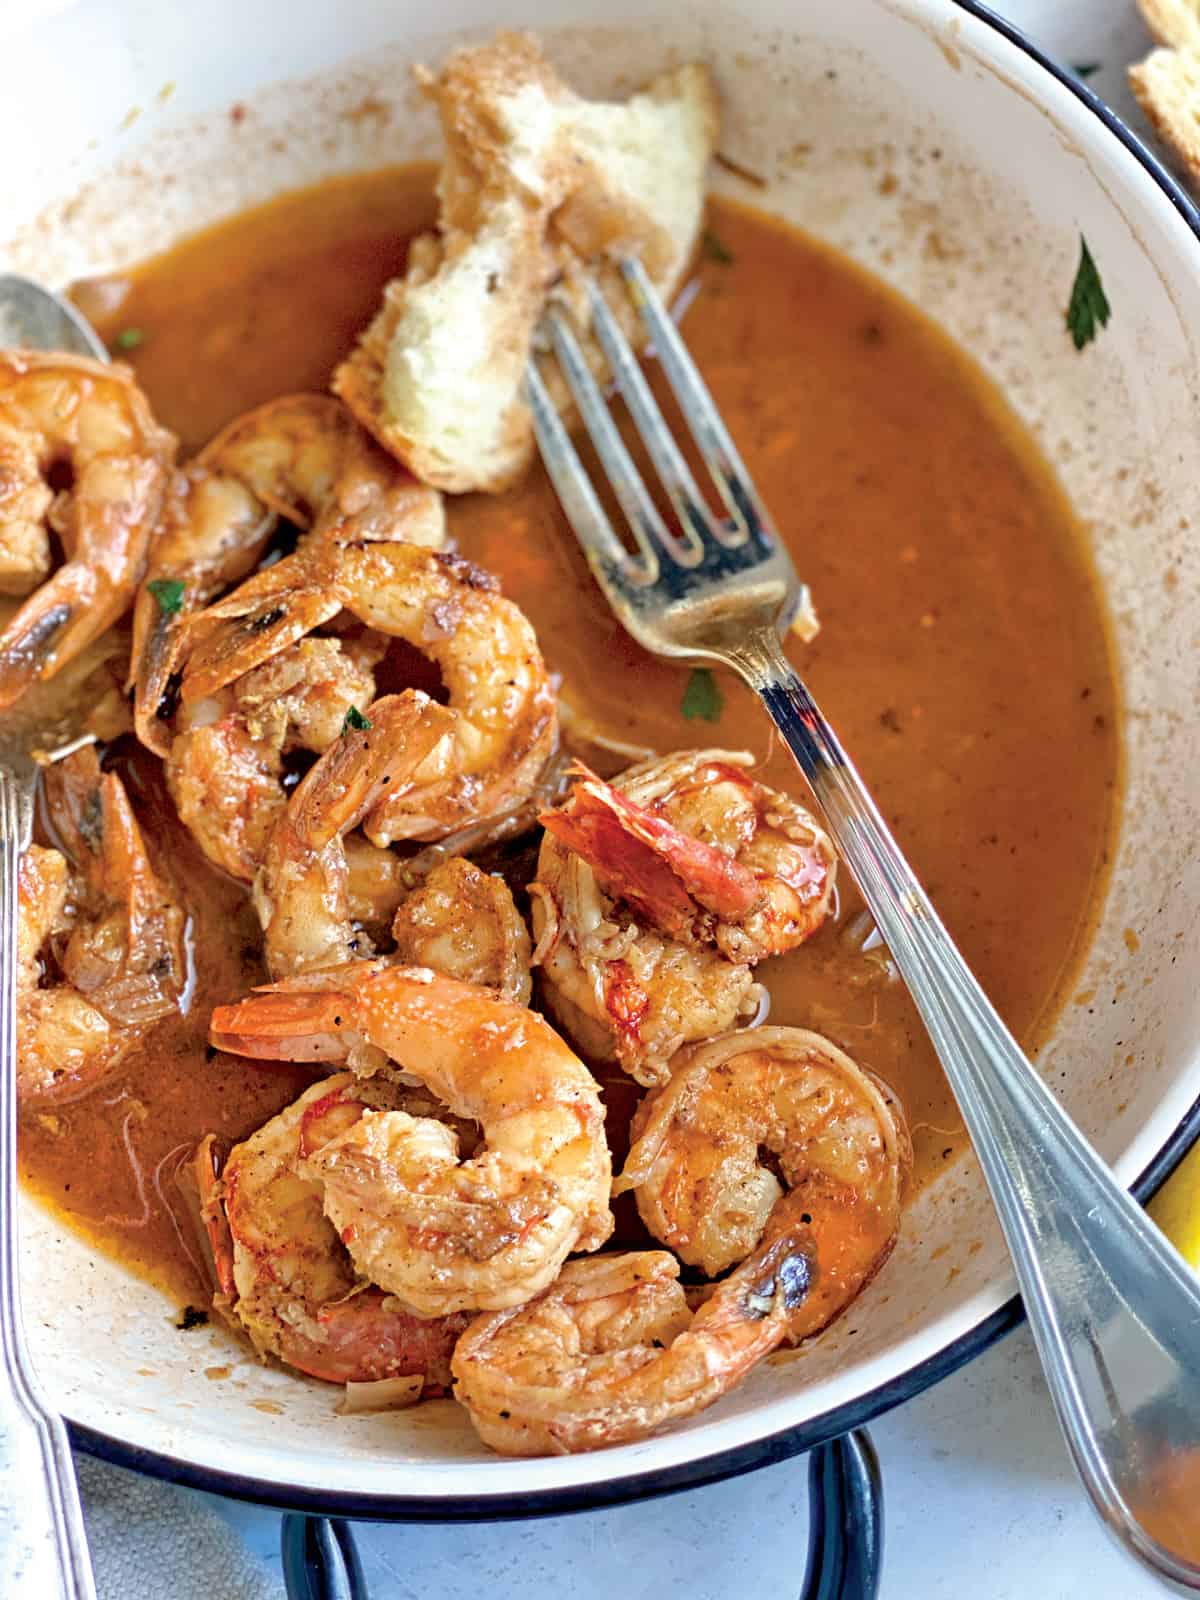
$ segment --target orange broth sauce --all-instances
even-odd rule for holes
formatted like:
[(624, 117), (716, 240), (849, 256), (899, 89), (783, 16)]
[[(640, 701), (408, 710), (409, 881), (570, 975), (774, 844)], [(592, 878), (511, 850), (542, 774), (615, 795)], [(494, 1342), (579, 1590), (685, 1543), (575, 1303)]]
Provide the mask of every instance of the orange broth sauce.
[[(1116, 813), (1119, 758), (1110, 652), (1098, 588), (1068, 504), (1029, 438), (972, 362), (914, 308), (830, 249), (745, 207), (714, 197), (708, 224), (721, 246), (701, 252), (683, 331), (816, 599), (823, 630), (791, 654), (850, 749), (975, 971), (1018, 1036), (1036, 1050), (1068, 991), (1099, 901)], [(233, 416), (278, 394), (323, 386), (405, 259), (407, 239), (433, 220), (432, 169), (420, 165), (330, 181), (226, 221), (123, 276), (77, 285), (76, 299), (135, 369), (159, 418), (180, 435), (185, 458)], [(25, 1117), (22, 1151), (28, 1185), (72, 1225), (183, 1300), (204, 1297), (173, 1174), (204, 1132), (238, 1139), (292, 1099), (312, 1073), (210, 1056), (204, 1031), (211, 1004), (236, 998), (259, 974), (257, 929), (243, 893), (211, 872), (172, 815), (152, 759), (139, 754), (125, 767), (149, 830), (192, 911), (197, 983), (188, 1017), (159, 1026), (136, 1061), (85, 1099)], [(532, 618), (568, 709), (610, 737), (663, 750), (696, 745), (751, 749), (768, 782), (803, 795), (798, 775), (746, 691), (722, 676), (718, 720), (688, 720), (681, 711), (688, 673), (645, 655), (617, 625), (593, 585), (540, 468), (512, 494), (449, 501), (449, 528), (461, 551), (500, 575), (505, 590)], [(962, 1149), (961, 1121), (905, 990), (853, 937), (861, 899), (843, 874), (837, 915), (804, 949), (761, 967), (774, 1021), (816, 1027), (889, 1082), (901, 1096), (914, 1134), (916, 1183), (927, 1181)], [(615, 1155), (621, 1156), (637, 1088), (618, 1072), (602, 1071)], [(636, 1217), (622, 1206), (618, 1235), (636, 1240)]]

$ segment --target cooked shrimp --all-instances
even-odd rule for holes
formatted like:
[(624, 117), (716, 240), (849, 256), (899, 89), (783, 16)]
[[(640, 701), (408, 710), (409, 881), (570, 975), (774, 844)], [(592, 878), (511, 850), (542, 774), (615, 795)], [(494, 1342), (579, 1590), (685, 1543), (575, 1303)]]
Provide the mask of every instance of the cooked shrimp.
[(750, 756), (722, 751), (683, 752), (637, 765), (608, 785), (585, 770), (564, 805), (541, 814), (546, 828), (533, 893), (534, 964), (543, 967), (546, 1003), (570, 1035), (590, 1054), (617, 1061), (638, 1081), (649, 1086), (666, 1080), (670, 1057), (686, 1043), (724, 1033), (755, 1012), (761, 995), (750, 968), (755, 961), (798, 944), (821, 924), (832, 897), (836, 858), (827, 837), (797, 804), (759, 784), (745, 772)]
[(910, 1160), (909, 1138), (901, 1109), (887, 1091), (827, 1039), (802, 1029), (768, 1026), (707, 1042), (676, 1059), (669, 1083), (645, 1096), (631, 1127), (633, 1145), (613, 1192), (634, 1188), (640, 1214), (650, 1233), (712, 1278), (750, 1255), (783, 1199), (809, 1228), (817, 1280), (791, 1338), (804, 1338), (820, 1330), (849, 1304), (888, 1257), (899, 1228), (902, 1186)]
[[(569, 785), (564, 776), (573, 759), (560, 745), (551, 755), (533, 787), (520, 804), (498, 817), (486, 818), (425, 844), (413, 854), (403, 853), (394, 881), (380, 879), (373, 887), (364, 879), (358, 884), (359, 892), (378, 906), (385, 906), (391, 894), (393, 915), (407, 889), (424, 882), (437, 867), (453, 859), (527, 841), (537, 832), (541, 811), (563, 799)], [(384, 920), (377, 910), (375, 919)]]
[(282, 516), (319, 537), (389, 537), (438, 548), (445, 541), (441, 495), (417, 482), (374, 443), (338, 400), (321, 394), (299, 394), (269, 402), (232, 422), (175, 478), (135, 611), (132, 675), (137, 731), (144, 744), (162, 756), (168, 752), (171, 679), (181, 664), (189, 616), (253, 571)]
[(285, 759), (293, 750), (326, 751), (338, 741), (348, 712), (365, 709), (375, 694), (374, 669), (382, 649), (369, 635), (355, 639), (303, 638), (215, 695), (188, 703), (180, 712), (180, 728), (170, 746), (164, 772), (179, 815), (211, 861), (235, 877), (250, 883), (266, 856), (268, 839), (286, 809)]
[(316, 626), (331, 622), (343, 609), (378, 636), (401, 638), (428, 656), (441, 670), (453, 725), (426, 762), (418, 780), (373, 813), (366, 833), (379, 846), (406, 839), (436, 839), (515, 812), (532, 792), (557, 740), (555, 697), (532, 627), (521, 612), (498, 594), (495, 580), (467, 561), (398, 541), (360, 540), (343, 544), (331, 539), (321, 546), (310, 546), (253, 578), (195, 622), (179, 694), (184, 705), (209, 698)]
[(355, 922), (383, 927), (390, 925), (409, 891), (407, 861), (394, 851), (373, 845), (360, 831), (344, 836), (343, 843), (347, 866), (347, 885), (350, 916)]
[(365, 831), (378, 846), (409, 838), (440, 838), (476, 822), (510, 813), (532, 791), (557, 739), (554, 694), (532, 627), (518, 607), (499, 595), (495, 579), (464, 559), (399, 545), (359, 542), (342, 548), (331, 566), (334, 593), (354, 616), (385, 635), (405, 640), (435, 662), (445, 682), (454, 729), (423, 765), (414, 782), (375, 810)]
[(407, 965), (427, 966), (445, 975), (494, 989), (520, 1004), (529, 1005), (531, 993), (531, 945), (526, 925), (504, 880), (458, 855), (446, 858), (429, 868), (415, 889), (408, 886), (412, 860), (373, 845), (359, 832), (344, 838), (349, 912), (354, 923), (391, 927), (396, 959)]
[(449, 1386), (449, 1357), (463, 1317), (421, 1319), (358, 1277), (337, 1233), (323, 1212), (320, 1185), (296, 1173), (302, 1157), (355, 1123), (369, 1107), (393, 1107), (415, 1101), (413, 1093), (379, 1079), (366, 1085), (343, 1073), (314, 1084), (298, 1100), (233, 1149), (218, 1175), (211, 1134), (201, 1143), (196, 1156), (196, 1169), (218, 1277), (217, 1305), (246, 1330), (260, 1355), (270, 1354), (305, 1373), (332, 1382), (366, 1381), (418, 1374), (425, 1378), (425, 1393), (440, 1393)]
[(301, 976), (214, 1012), (210, 1037), (217, 1048), (264, 1059), (349, 1060), (364, 1041), (420, 1080), (454, 1115), (480, 1122), (484, 1143), (479, 1153), (460, 1163), (456, 1135), (440, 1121), (393, 1112), (371, 1112), (307, 1157), (300, 1174), (322, 1182), (325, 1208), (361, 1273), (423, 1315), (516, 1305), (550, 1285), (569, 1252), (599, 1249), (613, 1227), (608, 1201), (612, 1173), (598, 1089), (589, 1072), (539, 1016), (487, 990), (419, 969), (360, 962)]
[(454, 723), (453, 732), (430, 757), (413, 785), (378, 808), (367, 826), (368, 836), (379, 845), (407, 839), (430, 840), (514, 810), (532, 790), (554, 747), (557, 729), (554, 692), (532, 627), (521, 611), (498, 593), (496, 580), (466, 560), (393, 543), (360, 543), (345, 547), (336, 563), (335, 590), (344, 605), (368, 627), (404, 640), (427, 655), (441, 670)]
[[(175, 437), (157, 425), (129, 369), (65, 354), (0, 350), (0, 591), (29, 597), (0, 632), (0, 708), (12, 705), (33, 682), (49, 678), (122, 616), (142, 578), (175, 451)], [(67, 559), (51, 578), (51, 531), (60, 539)], [(72, 476), (71, 487), (55, 492), (51, 474), (65, 467)]]
[(565, 1031), (592, 1057), (616, 1061), (639, 1082), (649, 1086), (666, 1080), (669, 1060), (684, 1043), (726, 1032), (756, 1011), (760, 992), (748, 963), (728, 961), (714, 945), (677, 941), (638, 921), (603, 889), (590, 864), (551, 831), (546, 831), (539, 855), (536, 881), (530, 885), (535, 965), (542, 969), (544, 1003)]
[(270, 833), (262, 867), (255, 880), (254, 901), (264, 930), (267, 964), (271, 975), (278, 978), (372, 954), (372, 946), (351, 918), (348, 873), (343, 837), (397, 790), (410, 783), (429, 753), (444, 738), (451, 721), (448, 712), (421, 692), (411, 690), (375, 701), (357, 724), (344, 726), (337, 739), (298, 785)]
[(19, 871), (18, 1006), (18, 1087), (22, 1100), (43, 1100), (84, 1090), (107, 1073), (126, 1054), (133, 1041), (132, 1035), (120, 1033), (84, 996), (65, 983), (42, 987), (44, 969), (40, 953), (55, 940), (68, 938), (74, 926), (71, 871), (65, 858), (58, 852), (34, 844), (22, 859)]
[(531, 944), (525, 924), (503, 879), (460, 857), (439, 865), (399, 907), (392, 926), (396, 958), (406, 964), (428, 967), (443, 975), (490, 988), (519, 1005), (529, 1006), (532, 988), (530, 972)]
[(400, 542), (364, 540), (304, 550), (252, 580), (207, 613), (182, 677), (183, 702), (211, 695), (308, 629), (333, 619), (342, 608), (378, 634), (401, 638), (430, 657), (442, 672), (454, 726), (428, 759), (419, 780), (375, 811), (367, 826), (368, 837), (381, 846), (402, 839), (435, 839), (515, 810), (532, 790), (556, 743), (555, 699), (532, 628), (521, 612), (498, 594), (495, 580), (467, 561)]
[(150, 1025), (177, 1008), (186, 979), (184, 917), (154, 873), (123, 786), (114, 774), (101, 775), (94, 750), (87, 747), (49, 769), (46, 780), (46, 808), (71, 861), (57, 850), (33, 845), (22, 860), (19, 877), (18, 1080), (23, 1098), (42, 1100), (71, 1097), (90, 1089), (142, 1041)]
[(757, 782), (745, 771), (753, 759), (744, 754), (712, 750), (676, 753), (632, 767), (612, 786), (581, 766), (578, 779), (564, 804), (541, 815), (545, 828), (589, 862), (605, 891), (672, 938), (714, 943), (729, 960), (753, 963), (798, 946), (821, 926), (830, 908), (836, 872), (836, 855), (831, 842), (809, 813), (788, 797)]
[(547, 835), (539, 859), (537, 881), (530, 885), (534, 947), (533, 965), (541, 968), (543, 1000), (559, 1026), (592, 1058), (615, 1061), (639, 1083), (653, 1085), (667, 1080), (671, 1057), (686, 1043), (726, 1032), (758, 1010), (762, 992), (749, 965), (728, 962), (714, 947), (685, 945), (628, 920), (601, 891), (588, 865)]
[(671, 1422), (703, 1410), (739, 1384), (762, 1358), (787, 1339), (789, 1326), (810, 1292), (811, 1268), (803, 1229), (782, 1232), (726, 1278), (693, 1317), (678, 1279), (679, 1263), (665, 1251), (636, 1252), (568, 1262), (547, 1292), (524, 1306), (487, 1313), (471, 1323), (458, 1341), (452, 1361), (456, 1398), (466, 1407), (481, 1439), (500, 1453), (525, 1456), (590, 1450), (644, 1438)]

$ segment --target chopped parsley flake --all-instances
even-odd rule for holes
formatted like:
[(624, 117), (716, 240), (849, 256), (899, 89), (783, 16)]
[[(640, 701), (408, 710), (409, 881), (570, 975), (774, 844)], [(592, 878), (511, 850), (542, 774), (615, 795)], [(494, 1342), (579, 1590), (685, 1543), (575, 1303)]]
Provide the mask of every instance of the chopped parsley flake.
[(723, 709), (723, 696), (711, 671), (706, 668), (695, 668), (691, 673), (681, 701), (682, 716), (690, 720), (699, 719), (714, 723), (720, 720)]
[(1065, 318), (1066, 326), (1078, 351), (1095, 338), (1099, 328), (1107, 325), (1111, 308), (1103, 288), (1099, 273), (1086, 241), (1081, 234), (1080, 239), (1081, 253)]
[(136, 327), (127, 327), (117, 334), (113, 344), (118, 351), (129, 352), (135, 350), (144, 343), (146, 336), (144, 329)]
[(355, 707), (351, 705), (345, 715), (342, 727), (343, 735), (352, 730), (369, 730), (372, 725), (369, 719)]
[(146, 586), (157, 602), (161, 611), (169, 615), (177, 613), (181, 610), (186, 586), (183, 580), (176, 578), (161, 578), (150, 580)]

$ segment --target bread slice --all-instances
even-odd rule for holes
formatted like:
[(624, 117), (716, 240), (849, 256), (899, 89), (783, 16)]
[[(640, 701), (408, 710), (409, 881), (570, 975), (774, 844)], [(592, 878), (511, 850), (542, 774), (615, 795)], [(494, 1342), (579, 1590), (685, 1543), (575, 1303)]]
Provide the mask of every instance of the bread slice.
[(1167, 48), (1200, 50), (1200, 0), (1138, 0), (1138, 8), (1150, 32), (1158, 44)]
[(1179, 157), (1192, 181), (1200, 184), (1200, 54), (1190, 49), (1177, 50), (1163, 48), (1154, 51), (1142, 62), (1129, 69), (1129, 81), (1138, 101), (1157, 134)]
[[(564, 294), (585, 331), (588, 317), (580, 277), (619, 253), (637, 252), (662, 294), (674, 293), (694, 248), (702, 219), (705, 174), (719, 131), (716, 93), (707, 68), (692, 64), (661, 75), (623, 105), (586, 102), (559, 78), (532, 35), (502, 34), (488, 44), (454, 52), (438, 76), (423, 78), (437, 103), (448, 147), (438, 184), (439, 232), (415, 240), (405, 276), (388, 285), (380, 311), (334, 379), (334, 389), (381, 442), (422, 480), (447, 491), (503, 491), (521, 476), (533, 453), (532, 425), (520, 390), (536, 323), (550, 292)], [(637, 335), (632, 310), (622, 305), (627, 331)]]

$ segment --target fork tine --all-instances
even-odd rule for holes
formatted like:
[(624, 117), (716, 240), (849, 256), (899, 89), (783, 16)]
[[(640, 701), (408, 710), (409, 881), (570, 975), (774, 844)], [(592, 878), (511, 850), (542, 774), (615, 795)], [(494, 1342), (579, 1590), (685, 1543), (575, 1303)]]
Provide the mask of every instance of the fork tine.
[(672, 435), (628, 341), (594, 280), (588, 284), (593, 327), (615, 380), (658, 475), (677, 512), (687, 544), (697, 553), (692, 560), (702, 557), (704, 539), (713, 535), (724, 543), (740, 543), (745, 533), (731, 539), (726, 531), (719, 527), (700, 493), (693, 476)]
[(604, 397), (593, 376), (569, 320), (560, 307), (552, 306), (547, 317), (548, 331), (562, 371), (609, 482), (619, 502), (647, 566), (657, 575), (656, 543), (684, 565), (695, 564), (702, 556), (702, 550), (695, 542), (683, 543), (671, 532), (651, 500), (644, 483), (612, 419)]
[(618, 262), (619, 270), (652, 340), (660, 362), (696, 444), (727, 509), (743, 533), (768, 546), (777, 541), (773, 523), (734, 444), (707, 387), (673, 321), (639, 260), (628, 256)]
[(603, 584), (612, 577), (641, 584), (652, 583), (658, 575), (658, 563), (653, 551), (648, 552), (650, 564), (635, 562), (617, 537), (538, 371), (536, 361), (531, 357), (526, 366), (525, 385), (539, 451), (567, 517), (599, 581)]

